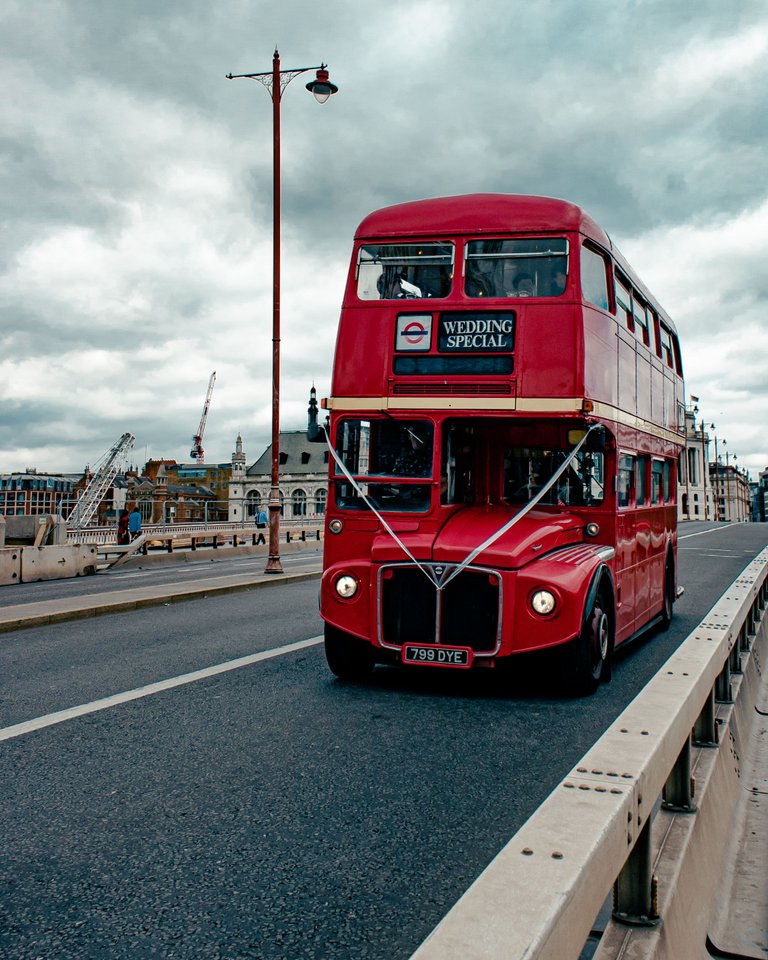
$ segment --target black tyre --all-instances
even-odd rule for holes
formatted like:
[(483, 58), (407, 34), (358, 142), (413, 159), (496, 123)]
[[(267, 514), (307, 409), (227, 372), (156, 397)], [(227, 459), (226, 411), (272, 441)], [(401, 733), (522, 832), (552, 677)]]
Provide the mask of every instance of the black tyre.
[(602, 593), (598, 592), (595, 596), (585, 619), (579, 636), (565, 649), (562, 661), (562, 678), (565, 689), (570, 693), (577, 696), (591, 695), (596, 691), (601, 683), (610, 679), (610, 658), (613, 647), (613, 627), (607, 603)]
[(338, 629), (326, 623), (324, 628), (326, 660), (331, 670), (339, 679), (352, 681), (364, 679), (371, 674), (375, 665), (374, 653), (370, 644), (356, 637)]
[(675, 598), (675, 592), (676, 588), (675, 583), (674, 567), (672, 557), (668, 556), (665, 567), (664, 586), (664, 596), (663, 607), (661, 615), (661, 629), (665, 630), (670, 626), (673, 615), (673, 606)]

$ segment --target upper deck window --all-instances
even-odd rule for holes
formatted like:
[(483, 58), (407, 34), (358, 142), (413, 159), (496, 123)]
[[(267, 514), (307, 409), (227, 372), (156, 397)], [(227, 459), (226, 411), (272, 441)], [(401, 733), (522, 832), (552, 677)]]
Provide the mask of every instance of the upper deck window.
[(466, 243), (465, 293), (471, 297), (547, 297), (560, 296), (565, 290), (568, 267), (568, 240), (563, 237), (540, 237), (534, 238), (475, 240)]
[(396, 244), (365, 244), (359, 248), (357, 267), (357, 295), (362, 300), (445, 298), (450, 292), (454, 258), (454, 245), (437, 243), (400, 243)]
[(615, 279), (615, 293), (617, 313), (618, 318), (624, 321), (628, 329), (633, 330), (632, 300), (629, 287), (616, 276)]
[(581, 251), (581, 277), (582, 293), (585, 300), (605, 310), (610, 310), (608, 295), (607, 275), (607, 264), (603, 255), (584, 245)]

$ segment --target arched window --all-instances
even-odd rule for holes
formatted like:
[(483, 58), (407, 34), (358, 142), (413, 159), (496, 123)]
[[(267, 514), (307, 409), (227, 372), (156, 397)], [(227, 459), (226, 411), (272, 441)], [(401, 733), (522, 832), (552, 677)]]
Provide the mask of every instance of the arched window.
[(317, 516), (324, 516), (326, 510), (327, 490), (321, 488), (316, 491), (315, 496), (315, 512)]
[(295, 517), (305, 517), (307, 514), (307, 496), (305, 491), (301, 488), (294, 490), (292, 500), (292, 515)]
[(252, 519), (258, 514), (260, 506), (260, 494), (254, 490), (250, 490), (246, 496), (245, 513), (245, 517)]

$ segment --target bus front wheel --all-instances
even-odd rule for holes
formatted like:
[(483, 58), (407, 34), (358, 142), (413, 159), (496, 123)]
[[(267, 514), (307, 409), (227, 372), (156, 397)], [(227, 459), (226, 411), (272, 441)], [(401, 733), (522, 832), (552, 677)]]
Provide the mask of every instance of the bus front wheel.
[(360, 639), (326, 623), (324, 629), (326, 661), (331, 670), (339, 679), (352, 681), (364, 679), (372, 673), (375, 663), (373, 650), (369, 644)]
[(569, 644), (562, 661), (562, 677), (566, 689), (574, 695), (581, 696), (593, 694), (602, 682), (610, 679), (610, 657), (612, 650), (612, 627), (607, 605), (602, 594), (598, 592), (593, 599), (588, 613), (584, 620), (581, 632), (577, 638)]

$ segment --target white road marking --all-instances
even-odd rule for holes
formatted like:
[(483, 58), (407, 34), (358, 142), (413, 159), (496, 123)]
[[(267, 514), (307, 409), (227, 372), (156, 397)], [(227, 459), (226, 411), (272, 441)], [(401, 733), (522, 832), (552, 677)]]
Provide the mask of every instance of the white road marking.
[(678, 540), (681, 540), (699, 536), (732, 528), (735, 524), (727, 524), (723, 526), (701, 531), (694, 533), (681, 536), (678, 536)]
[(8, 740), (53, 725), (149, 696), (184, 685), (320, 644), (323, 640), (323, 636), (318, 636), (239, 658), (172, 678), (53, 713), (0, 729), (0, 741)]

